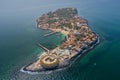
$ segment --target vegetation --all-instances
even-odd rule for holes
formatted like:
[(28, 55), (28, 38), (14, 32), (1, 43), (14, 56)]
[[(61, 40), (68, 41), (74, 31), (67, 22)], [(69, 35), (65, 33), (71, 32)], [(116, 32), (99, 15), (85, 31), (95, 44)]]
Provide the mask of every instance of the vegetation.
[(51, 24), (57, 21), (58, 20), (53, 19), (55, 20), (50, 20), (46, 23)]
[(78, 36), (77, 39), (77, 41), (80, 41), (82, 37), (80, 36)]
[(64, 18), (68, 18), (69, 19), (76, 15), (78, 13), (76, 8), (64, 8), (56, 10), (56, 12), (55, 13), (59, 16)]
[(73, 26), (69, 23), (65, 23), (61, 25), (67, 27), (71, 29), (72, 27)]

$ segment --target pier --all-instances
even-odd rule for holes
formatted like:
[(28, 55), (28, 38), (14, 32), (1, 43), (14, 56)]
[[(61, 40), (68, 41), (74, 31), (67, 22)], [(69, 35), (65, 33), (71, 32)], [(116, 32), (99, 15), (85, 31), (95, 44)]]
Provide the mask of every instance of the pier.
[(36, 44), (41, 47), (43, 49), (49, 53), (50, 50), (43, 46), (39, 43)]
[(50, 35), (56, 34), (58, 32), (53, 32), (46, 34), (41, 37), (46, 37)]
[[(50, 52), (50, 50), (43, 46), (39, 43), (36, 44), (43, 49), (48, 53)], [(46, 37), (50, 35), (52, 35), (57, 33), (59, 32), (54, 31), (52, 32), (44, 35), (41, 37)]]

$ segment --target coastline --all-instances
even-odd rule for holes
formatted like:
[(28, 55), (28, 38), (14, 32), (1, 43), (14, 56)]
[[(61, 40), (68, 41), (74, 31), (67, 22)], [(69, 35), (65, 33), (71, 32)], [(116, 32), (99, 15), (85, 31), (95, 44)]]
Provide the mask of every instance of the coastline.
[(93, 49), (99, 44), (100, 44), (101, 41), (99, 36), (100, 35), (96, 34), (97, 35), (97, 39), (95, 43), (91, 46), (86, 49), (79, 52), (78, 53), (78, 54), (73, 57), (68, 61), (67, 60), (67, 64), (63, 66), (59, 67), (55, 69), (48, 70), (42, 69), (44, 70), (37, 70), (31, 71), (33, 70), (28, 70), (25, 68), (32, 64), (36, 62), (39, 58), (38, 56), (33, 62), (32, 62), (25, 66), (20, 69), (20, 71), (25, 73), (32, 74), (48, 74), (54, 71), (60, 71), (70, 67), (79, 57), (79, 59), (82, 58), (84, 55), (85, 57), (85, 53), (86, 54)]
[[(72, 64), (78, 57), (81, 58), (86, 53), (95, 48), (96, 45), (100, 43), (100, 39), (98, 34), (91, 30), (88, 25), (88, 20), (83, 18), (78, 15), (77, 10), (78, 9), (72, 8), (62, 8), (64, 9), (59, 9), (52, 13), (53, 12), (50, 12), (41, 16), (41, 17), (37, 19), (37, 28), (39, 29), (48, 30), (52, 31), (49, 33), (42, 36), (44, 37), (55, 34), (56, 33), (60, 33), (65, 35), (65, 38), (61, 45), (55, 47), (54, 49), (50, 50), (43, 46), (39, 43), (38, 42), (38, 46), (42, 48), (45, 52), (38, 57), (35, 61), (23, 67), (20, 71), (23, 72), (32, 74), (41, 73), (46, 72), (44, 73), (49, 73), (49, 72), (62, 70), (72, 65)], [(65, 16), (64, 13), (65, 11), (68, 15)], [(62, 10), (64, 12), (60, 14), (59, 14)], [(61, 18), (62, 16), (62, 20)]]

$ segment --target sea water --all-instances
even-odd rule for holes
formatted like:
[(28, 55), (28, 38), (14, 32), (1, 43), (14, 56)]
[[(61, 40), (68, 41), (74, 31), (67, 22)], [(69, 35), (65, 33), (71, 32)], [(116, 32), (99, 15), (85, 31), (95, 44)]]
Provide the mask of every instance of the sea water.
[[(76, 0), (72, 1), (64, 0), (31, 0), (33, 1), (27, 0), (5, 0), (0, 2), (0, 80), (115, 80), (115, 79), (119, 80), (120, 78), (120, 25), (120, 9), (119, 11), (120, 5), (119, 6), (120, 1), (118, 0)], [(73, 7), (77, 8), (80, 15), (81, 16), (87, 19), (88, 19), (90, 28), (104, 38), (104, 41), (96, 47), (96, 48), (89, 52), (83, 57), (81, 59), (77, 59), (72, 66), (64, 70), (62, 70), (55, 72), (51, 72), (47, 74), (40, 74), (32, 75), (20, 72), (20, 69), (25, 65), (31, 62), (38, 57), (38, 55), (42, 53), (44, 51), (36, 45), (37, 42), (41, 42), (44, 45), (49, 48), (53, 48), (57, 45), (61, 45), (59, 44), (64, 40), (64, 36), (60, 34), (51, 35), (51, 36), (43, 38), (39, 37), (43, 35), (49, 33), (49, 31), (37, 29), (36, 26), (36, 19), (43, 14), (52, 10), (54, 11), (56, 9), (61, 8), (63, 7)]]

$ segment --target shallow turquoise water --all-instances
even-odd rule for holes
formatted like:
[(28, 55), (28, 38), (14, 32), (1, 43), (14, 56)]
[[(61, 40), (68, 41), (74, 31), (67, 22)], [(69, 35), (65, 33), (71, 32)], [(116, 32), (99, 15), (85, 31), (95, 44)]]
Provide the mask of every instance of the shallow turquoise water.
[[(32, 1), (17, 0), (19, 1), (14, 0), (8, 1), (10, 0), (5, 0), (0, 2), (0, 11), (1, 9), (0, 16), (0, 80), (115, 80), (115, 79), (119, 80), (120, 78), (120, 35), (119, 37), (120, 31), (120, 9), (119, 11), (120, 6), (120, 4), (119, 6), (120, 1), (116, 0), (90, 0), (92, 1), (84, 0), (77, 0), (73, 1), (63, 0), (58, 1), (52, 0), (53, 1), (48, 0), (46, 1), (42, 0)], [(91, 28), (92, 29), (103, 37), (105, 38), (105, 40), (93, 50), (89, 52), (82, 59), (78, 59), (71, 67), (63, 71), (55, 72), (48, 74), (44, 74), (32, 75), (19, 72), (20, 68), (26, 64), (30, 62), (38, 56), (42, 51), (39, 47), (36, 46), (36, 42), (42, 42), (46, 47), (50, 48), (51, 46), (54, 47), (55, 45), (59, 45), (63, 38), (64, 37), (59, 35), (59, 34), (44, 38), (40, 38), (40, 35), (41, 36), (49, 32), (50, 31), (39, 30), (36, 28), (36, 24), (35, 20), (42, 14), (55, 9), (61, 8), (62, 7), (76, 7), (78, 10), (80, 15), (89, 20), (89, 24)]]

